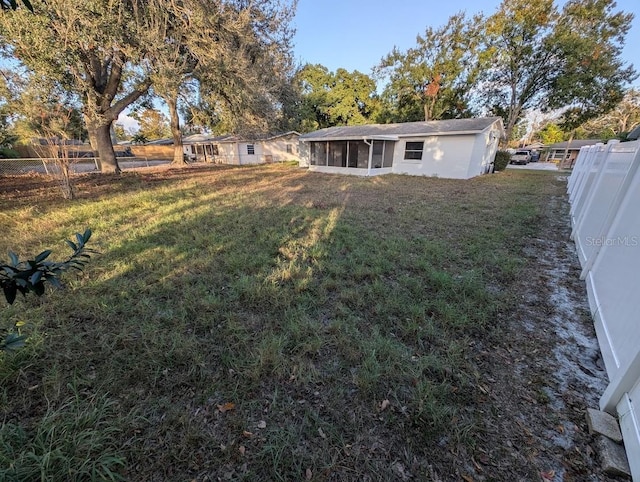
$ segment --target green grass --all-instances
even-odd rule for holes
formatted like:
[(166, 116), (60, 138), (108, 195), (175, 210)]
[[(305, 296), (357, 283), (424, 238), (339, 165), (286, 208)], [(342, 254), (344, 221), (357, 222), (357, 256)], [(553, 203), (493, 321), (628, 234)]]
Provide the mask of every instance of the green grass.
[[(18, 251), (21, 257), (55, 246), (57, 259), (66, 255), (62, 240), (87, 227), (93, 228), (93, 247), (99, 251), (81, 277), (66, 276), (67, 289), (48, 293), (46, 301), (28, 298), (0, 311), (5, 327), (22, 320), (31, 337), (24, 351), (0, 355), (1, 404), (0, 455), (23, 480), (101, 480), (111, 474), (130, 480), (302, 480), (309, 469), (316, 480), (389, 480), (396, 477), (390, 463), (399, 460), (423, 478), (437, 451), (446, 451), (446, 443), (473, 443), (477, 373), (471, 347), (478, 342), (490, 343), (500, 333), (499, 314), (512, 308), (516, 294), (509, 289), (525, 259), (520, 251), (528, 238), (537, 235), (552, 176), (547, 173), (507, 172), (466, 181), (390, 176), (370, 179), (314, 174), (283, 165), (244, 169), (190, 169), (160, 173), (126, 174), (119, 178), (87, 177), (77, 181), (80, 200), (66, 203), (45, 191), (35, 198), (0, 195), (0, 252)], [(81, 455), (72, 448), (85, 442), (91, 447)], [(234, 410), (220, 411), (218, 405), (235, 403)], [(46, 447), (56, 445), (53, 464)]]

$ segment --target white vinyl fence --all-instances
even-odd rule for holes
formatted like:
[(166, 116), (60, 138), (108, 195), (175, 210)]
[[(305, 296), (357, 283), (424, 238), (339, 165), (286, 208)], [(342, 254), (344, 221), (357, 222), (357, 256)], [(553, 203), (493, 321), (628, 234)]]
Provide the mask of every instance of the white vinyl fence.
[(586, 282), (590, 308), (601, 350), (610, 382), (600, 400), (600, 408), (618, 416), (634, 481), (640, 481), (640, 141), (622, 143), (611, 140), (607, 145), (599, 144), (582, 148), (568, 182), (572, 231), (582, 269), (581, 277)]

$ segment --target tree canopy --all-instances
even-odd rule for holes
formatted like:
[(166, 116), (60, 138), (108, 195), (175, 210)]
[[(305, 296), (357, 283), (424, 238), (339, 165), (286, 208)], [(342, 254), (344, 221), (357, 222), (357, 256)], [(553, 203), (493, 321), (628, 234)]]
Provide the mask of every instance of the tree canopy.
[(478, 76), (478, 63), (477, 59), (482, 19), (479, 15), (468, 19), (463, 12), (450, 17), (446, 25), (436, 28), (428, 27), (423, 35), (417, 35), (416, 46), (403, 52), (394, 47), (391, 53), (387, 55), (375, 69), (377, 75), (387, 82), (383, 94), (385, 108), (383, 116), (385, 121), (398, 122), (466, 117), (471, 117), (470, 98), (470, 90)]
[(477, 89), (481, 102), (486, 106), (495, 106), (494, 112), (504, 116), (507, 138), (527, 109), (534, 108), (544, 111), (570, 108), (570, 114), (565, 117), (565, 124), (579, 125), (598, 113), (606, 112), (619, 102), (628, 83), (636, 77), (632, 66), (625, 66), (620, 56), (626, 34), (630, 27), (633, 15), (614, 11), (614, 0), (569, 0), (559, 12), (552, 0), (504, 0), (496, 13), (489, 17), (486, 23), (484, 57), (481, 61), (486, 68)]
[(170, 137), (171, 135), (171, 130), (167, 116), (157, 109), (149, 108), (145, 108), (139, 111), (133, 112), (129, 115), (139, 123), (139, 129), (137, 135), (142, 136), (147, 140), (155, 140)]
[(592, 119), (583, 124), (579, 129), (579, 135), (588, 138), (610, 139), (615, 138), (624, 138), (626, 135), (640, 124), (640, 90), (636, 89), (630, 89), (625, 94), (623, 98), (615, 107), (605, 114)]
[[(90, 140), (101, 161), (103, 172), (120, 172), (110, 137), (111, 125), (123, 110), (148, 92), (151, 85), (168, 102), (173, 122), (177, 117), (175, 106), (181, 87), (191, 74), (195, 74), (198, 86), (207, 85), (200, 93), (202, 98), (233, 111), (241, 109), (256, 118), (265, 111), (265, 106), (276, 103), (273, 87), (283, 64), (287, 61), (290, 34), (288, 27), (295, 1), (258, 0), (251, 2), (240, 0), (124, 0), (118, 3), (106, 0), (51, 2), (33, 0), (34, 14), (25, 9), (7, 10), (0, 18), (0, 44), (3, 55), (17, 60), (37, 77), (56, 82), (75, 96), (81, 105)], [(176, 122), (174, 133), (179, 136), (179, 126)]]
[(374, 120), (379, 106), (375, 81), (367, 75), (357, 71), (350, 72), (341, 68), (333, 72), (321, 65), (306, 64), (296, 73), (294, 80), (296, 91), (299, 96), (297, 111), (299, 125), (298, 129), (305, 132), (331, 126), (364, 124)]

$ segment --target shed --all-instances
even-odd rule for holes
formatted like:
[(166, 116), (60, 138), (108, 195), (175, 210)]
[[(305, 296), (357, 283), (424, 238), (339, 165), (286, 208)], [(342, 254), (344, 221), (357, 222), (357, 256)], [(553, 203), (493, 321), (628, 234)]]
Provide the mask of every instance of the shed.
[(305, 134), (300, 137), (302, 162), (307, 164), (312, 171), (370, 176), (392, 173), (462, 179), (467, 179), (491, 171), (499, 140), (504, 134), (502, 119), (498, 117), (462, 119), (354, 126), (332, 127)]

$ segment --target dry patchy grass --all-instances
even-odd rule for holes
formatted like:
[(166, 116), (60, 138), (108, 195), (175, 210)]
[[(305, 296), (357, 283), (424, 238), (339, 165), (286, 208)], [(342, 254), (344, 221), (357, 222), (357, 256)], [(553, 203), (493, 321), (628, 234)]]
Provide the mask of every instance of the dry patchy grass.
[[(39, 178), (4, 179), (0, 200), (1, 252), (18, 249), (22, 257), (61, 244), (72, 233), (91, 226), (98, 252), (82, 277), (68, 277), (66, 290), (48, 293), (46, 303), (29, 297), (1, 310), (5, 327), (23, 319), (31, 336), (29, 346), (17, 354), (2, 354), (0, 404), (6, 429), (0, 436), (0, 459), (12, 456), (18, 431), (22, 448), (41, 445), (39, 435), (55, 418), (57, 426), (67, 426), (67, 441), (85, 437), (101, 446), (103, 455), (86, 452), (93, 469), (129, 480), (399, 480), (411, 476), (421, 480), (454, 474), (460, 447), (472, 448), (478, 437), (476, 403), (479, 374), (472, 359), (477, 340), (489, 343), (501, 334), (500, 314), (511, 309), (516, 295), (509, 288), (524, 263), (521, 252), (527, 238), (538, 233), (552, 174), (511, 172), (464, 181), (390, 175), (369, 179), (312, 173), (285, 165), (248, 168), (195, 168), (127, 173), (119, 177), (88, 175), (75, 180), (79, 199), (67, 203)], [(60, 463), (49, 469), (53, 481), (65, 461), (68, 480), (100, 479), (80, 470), (82, 458), (68, 442), (52, 456)], [(92, 415), (104, 425), (89, 434), (71, 422), (76, 411), (99, 410)], [(23, 466), (41, 468), (45, 447), (35, 457), (18, 459)], [(18, 468), (5, 470), (4, 477), (16, 476)]]

